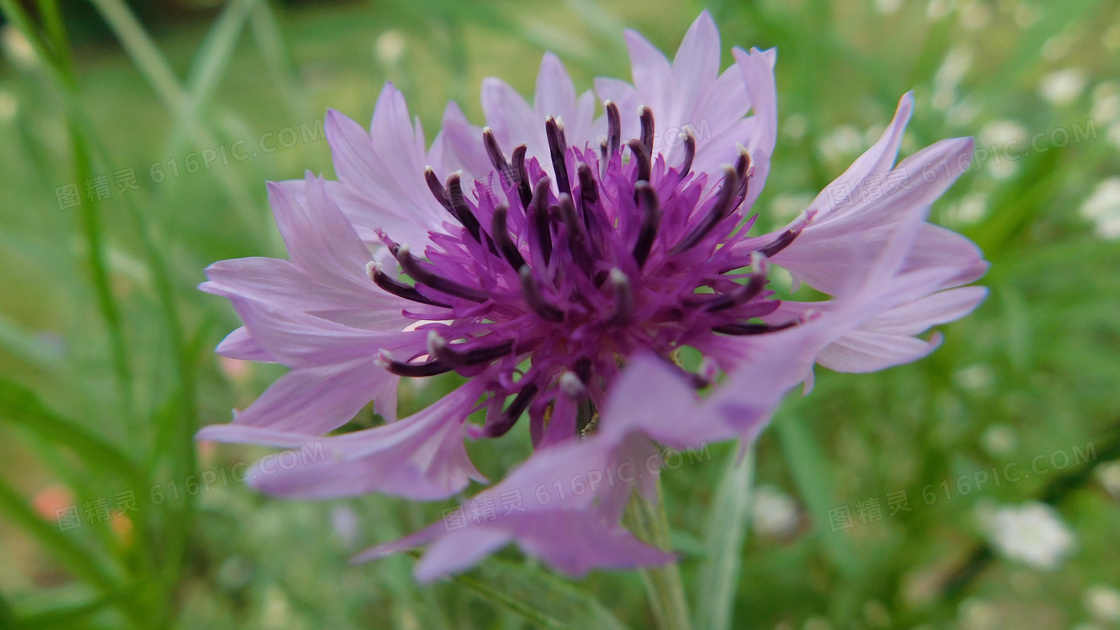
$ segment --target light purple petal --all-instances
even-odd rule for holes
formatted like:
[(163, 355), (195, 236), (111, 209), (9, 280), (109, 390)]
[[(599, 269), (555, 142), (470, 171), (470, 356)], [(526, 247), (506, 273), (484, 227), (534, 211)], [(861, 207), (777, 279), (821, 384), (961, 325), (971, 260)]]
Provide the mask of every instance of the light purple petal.
[(252, 339), (245, 326), (241, 326), (230, 333), (218, 346), (215, 351), (222, 356), (233, 359), (271, 363), (278, 362)]
[(268, 465), (264, 459), (250, 471), (251, 485), (262, 491), (292, 498), (331, 498), (381, 492), (418, 500), (434, 500), (448, 497), (464, 489), (471, 479), (486, 481), (471, 463), (464, 447), (466, 432), (465, 420), (483, 390), (482, 383), (471, 382), (414, 415), (386, 425), (342, 435), (322, 439), (324, 456), (289, 458), (295, 464), (285, 467), (283, 454), (276, 457), (277, 465)]
[(355, 328), (279, 306), (231, 296), (231, 301), (252, 337), (267, 353), (286, 365), (293, 367), (315, 366), (371, 357), (383, 349), (394, 351), (423, 341), (422, 333), (377, 332)]
[(653, 112), (665, 119), (661, 124), (667, 128), (677, 128), (686, 124), (699, 125), (700, 121), (695, 119), (698, 113), (698, 105), (702, 104), (718, 78), (720, 62), (720, 39), (719, 32), (709, 12), (705, 9), (693, 23), (685, 35), (672, 63), (671, 73), (673, 89), (668, 112)]
[(300, 432), (313, 435), (321, 435), (333, 430), (350, 421), (372, 398), (378, 392), (388, 387), (396, 388), (400, 378), (377, 366), (371, 358), (344, 363), (293, 370), (279, 379), (243, 412), (235, 413), (233, 424), (266, 428), (279, 431)]

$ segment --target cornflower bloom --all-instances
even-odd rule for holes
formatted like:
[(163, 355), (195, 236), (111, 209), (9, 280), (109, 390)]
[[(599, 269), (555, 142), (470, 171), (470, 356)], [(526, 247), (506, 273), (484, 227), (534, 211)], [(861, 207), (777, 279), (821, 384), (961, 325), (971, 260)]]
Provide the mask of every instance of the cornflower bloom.
[[(672, 555), (639, 542), (619, 522), (632, 489), (652, 499), (659, 467), (657, 445), (685, 448), (716, 440), (755, 438), (786, 391), (811, 379), (814, 362), (839, 371), (868, 372), (914, 360), (935, 349), (939, 338), (914, 335), (967, 314), (984, 298), (984, 288), (962, 286), (982, 276), (987, 266), (970, 241), (924, 221), (930, 207), (960, 172), (928, 165), (968, 162), (971, 139), (944, 140), (894, 165), (913, 99), (906, 94), (883, 137), (787, 227), (752, 237), (753, 207), (766, 180), (778, 130), (773, 51), (734, 49), (735, 64), (721, 73), (719, 35), (706, 11), (691, 27), (672, 62), (636, 33), (627, 32), (634, 84), (607, 78), (595, 82), (604, 105), (597, 118), (593, 93), (578, 95), (558, 58), (545, 54), (532, 106), (496, 78), (483, 83), (482, 100), (488, 127), (474, 128), (452, 103), (430, 149), (396, 88), (384, 87), (369, 132), (333, 110), (325, 125), (339, 181), (316, 178), (269, 184), (270, 202), (291, 259), (252, 258), (214, 263), (202, 289), (228, 297), (244, 323), (217, 348), (226, 357), (283, 363), (292, 369), (228, 425), (206, 427), (200, 438), (293, 448), (318, 440), (328, 456), (283, 470), (256, 468), (252, 484), (266, 492), (295, 498), (323, 498), (382, 492), (423, 500), (447, 498), (484, 479), (467, 456), (464, 441), (500, 438), (526, 418), (535, 454), (505, 479), (472, 498), (459, 516), (363, 554), (361, 560), (431, 542), (416, 575), (424, 581), (464, 568), (509, 541), (569, 573), (670, 561)], [(422, 378), (450, 372), (467, 378), (460, 388), (415, 415), (396, 421), (396, 391), (400, 378)], [(768, 284), (773, 266), (835, 299), (812, 302), (781, 300)], [(387, 424), (320, 438), (350, 421), (370, 400)], [(685, 346), (705, 357), (691, 372), (672, 359)], [(483, 423), (467, 421), (483, 409)]]

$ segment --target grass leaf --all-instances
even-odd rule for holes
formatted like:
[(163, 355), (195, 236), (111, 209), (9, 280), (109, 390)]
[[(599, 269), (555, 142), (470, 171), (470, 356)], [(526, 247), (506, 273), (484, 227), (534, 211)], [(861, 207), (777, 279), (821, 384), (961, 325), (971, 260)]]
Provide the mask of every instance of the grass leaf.
[(452, 578), (455, 583), (467, 588), (495, 605), (506, 609), (543, 628), (554, 629), (574, 628), (578, 629), (593, 628), (597, 630), (619, 630), (626, 627), (591, 594), (572, 585), (567, 581), (537, 568), (531, 568), (496, 559), (490, 559), (470, 573)]
[(736, 452), (729, 459), (712, 501), (712, 509), (707, 517), (704, 534), (705, 557), (700, 567), (697, 587), (695, 627), (713, 630), (725, 630), (730, 628), (742, 562), (742, 549), (748, 530), (750, 510), (753, 498), (752, 487), (754, 471), (754, 450), (752, 446), (741, 459)]

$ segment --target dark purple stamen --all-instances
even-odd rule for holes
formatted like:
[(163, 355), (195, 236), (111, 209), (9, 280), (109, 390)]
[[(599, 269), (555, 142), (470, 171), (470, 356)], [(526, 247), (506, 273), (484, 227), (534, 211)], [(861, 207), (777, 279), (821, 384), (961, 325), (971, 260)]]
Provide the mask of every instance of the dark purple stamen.
[(454, 172), (447, 180), (448, 197), (452, 213), (467, 230), (476, 242), (481, 242), (480, 229), (480, 224), (466, 202), (462, 189), (460, 175)]
[(507, 219), (508, 208), (504, 203), (496, 207), (493, 213), (491, 229), (491, 234), (502, 254), (514, 269), (518, 270), (525, 266), (525, 261), (508, 231)]
[(586, 357), (581, 357), (576, 360), (573, 366), (573, 372), (579, 377), (580, 381), (586, 385), (590, 382), (592, 373), (592, 365), (591, 360)]
[(621, 145), (621, 128), (620, 113), (618, 107), (613, 101), (608, 100), (604, 102), (604, 107), (608, 122), (607, 147), (607, 152), (606, 159), (614, 155), (619, 149)]
[(483, 131), (483, 143), (490, 162), (499, 173), (502, 182), (504, 186), (508, 186), (515, 181), (513, 171), (510, 165), (507, 161), (497, 142), (491, 129), (487, 126)]
[(458, 344), (450, 344), (437, 334), (433, 332), (429, 338), (429, 349), (432, 355), (439, 361), (453, 367), (468, 367), (491, 362), (499, 358), (507, 355), (513, 350), (514, 340), (507, 340), (494, 345), (463, 350)]
[(530, 268), (526, 265), (520, 268), (519, 272), (522, 290), (526, 302), (533, 311), (546, 320), (559, 323), (564, 320), (564, 312), (546, 300)]
[(772, 257), (776, 254), (784, 249), (794, 241), (800, 233), (804, 226), (799, 225), (785, 231), (771, 242), (758, 250), (759, 252), (767, 257)]
[(690, 127), (684, 127), (684, 139), (685, 157), (682, 164), (679, 177), (682, 179), (689, 174), (696, 154), (696, 138)]
[(744, 147), (739, 146), (739, 155), (736, 162), (735, 171), (739, 182), (736, 191), (736, 196), (744, 199), (746, 192), (749, 181), (749, 171), (751, 164), (750, 155)]
[(584, 223), (579, 218), (574, 204), (570, 195), (560, 194), (558, 202), (557, 211), (567, 230), (569, 246), (573, 259), (586, 274), (590, 272), (593, 262)]
[(688, 234), (669, 251), (670, 255), (676, 255), (699, 244), (720, 222), (732, 213), (737, 206), (737, 200), (735, 196), (738, 186), (738, 177), (736, 172), (728, 166), (725, 170), (724, 178), (716, 201), (703, 218)]
[(418, 292), (413, 286), (400, 282), (384, 273), (379, 265), (375, 265), (370, 268), (370, 277), (377, 286), (387, 292), (402, 298), (428, 305), (446, 308), (451, 308), (451, 306), (431, 299)]
[(453, 210), (446, 190), (431, 167), (427, 167), (425, 171), (425, 179), (430, 190), (433, 196), (455, 219), (461, 223), (459, 218)]
[(705, 308), (710, 312), (716, 312), (732, 308), (755, 298), (761, 293), (768, 281), (767, 274), (768, 267), (765, 261), (765, 257), (756, 253), (752, 255), (755, 272), (751, 274), (748, 283), (740, 286), (730, 293), (723, 294), (708, 302)]
[(650, 107), (644, 105), (640, 110), (640, 140), (649, 155), (653, 155), (655, 129), (653, 113)]
[(640, 208), (643, 214), (637, 242), (635, 244), (631, 254), (637, 262), (639, 268), (643, 267), (650, 254), (661, 220), (661, 211), (660, 204), (655, 191), (649, 183), (639, 181), (635, 188)]
[(592, 170), (590, 166), (583, 162), (577, 163), (577, 174), (580, 187), (580, 197), (583, 205), (596, 203), (599, 199), (598, 187)]
[(551, 236), (548, 206), (548, 197), (550, 190), (550, 182), (547, 177), (542, 177), (535, 185), (532, 201), (529, 210), (529, 219), (533, 224), (537, 240), (537, 245), (540, 249), (545, 264), (550, 263), (553, 246)]
[(546, 134), (549, 146), (551, 159), (559, 190), (562, 193), (571, 194), (571, 185), (568, 174), (565, 159), (567, 148), (566, 141), (561, 123), (550, 115), (546, 120)]
[(770, 333), (790, 328), (798, 324), (797, 320), (778, 324), (773, 324), (742, 322), (731, 323), (713, 327), (712, 330), (718, 333), (741, 336), (746, 335), (754, 335)]
[(635, 139), (628, 142), (628, 145), (631, 150), (637, 165), (637, 181), (642, 181), (649, 182), (651, 174), (651, 159), (650, 154), (640, 140)]
[(438, 276), (427, 269), (416, 259), (411, 254), (407, 245), (400, 245), (396, 257), (401, 266), (403, 271), (413, 278), (417, 283), (425, 285), (439, 292), (476, 302), (486, 302), (490, 297), (488, 293), (479, 289), (468, 287), (448, 279)]
[(512, 167), (523, 212), (527, 211), (532, 198), (532, 190), (525, 162), (527, 148), (525, 144), (520, 144), (514, 150), (512, 156)]
[(509, 431), (517, 421), (528, 406), (539, 390), (537, 384), (529, 383), (521, 389), (513, 401), (496, 422), (484, 428), (487, 437), (500, 437)]
[(622, 326), (630, 321), (634, 308), (634, 298), (632, 285), (627, 275), (618, 268), (610, 270), (609, 276), (614, 293), (615, 310), (607, 323), (610, 326)]
[(426, 377), (438, 375), (452, 371), (452, 367), (435, 360), (415, 364), (396, 360), (386, 351), (382, 351), (377, 358), (377, 363), (392, 374), (407, 377)]

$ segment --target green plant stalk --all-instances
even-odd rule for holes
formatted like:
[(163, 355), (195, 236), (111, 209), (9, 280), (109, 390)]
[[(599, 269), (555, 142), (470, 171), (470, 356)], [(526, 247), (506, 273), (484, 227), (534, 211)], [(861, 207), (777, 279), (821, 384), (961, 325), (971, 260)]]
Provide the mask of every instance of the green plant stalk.
[[(133, 415), (132, 376), (123, 330), (120, 308), (112, 293), (98, 202), (87, 195), (82, 200), (80, 207), (81, 226), (88, 248), (87, 257), (97, 302), (108, 331), (112, 359), (117, 377), (122, 417), (131, 420)], [(76, 92), (76, 83), (70, 61), (66, 34), (57, 3), (52, 0), (40, 0), (38, 5), (43, 18), (50, 48), (41, 47), (41, 54), (46, 53), (57, 68), (65, 90)], [(93, 173), (85, 144), (75, 124), (71, 121), (69, 128), (73, 154), (76, 182), (91, 180)], [(15, 23), (23, 28), (28, 39), (36, 38), (27, 21), (22, 20)]]
[[(176, 447), (171, 455), (173, 479), (185, 479), (195, 468), (195, 447), (193, 437), (197, 415), (194, 375), (183, 327), (175, 302), (173, 282), (151, 232), (151, 228), (143, 211), (131, 202), (126, 204), (140, 237), (143, 250), (154, 279), (157, 296), (172, 345), (178, 385), (179, 415), (172, 432)], [(76, 149), (80, 147), (87, 163), (92, 162), (91, 155), (96, 149), (95, 134), (91, 122), (81, 109), (76, 80), (70, 67), (55, 57), (42, 42), (38, 31), (22, 8), (11, 0), (0, 0), (0, 6), (9, 18), (25, 35), (47, 64), (49, 75), (54, 80), (69, 106), (71, 128), (80, 144), (75, 144)], [(161, 561), (163, 597), (170, 597), (182, 563), (194, 511), (193, 497), (187, 496), (175, 514), (168, 514), (169, 531), (164, 539), (168, 545)], [(153, 607), (168, 620), (175, 613), (172, 606), (156, 602)], [(42, 0), (44, 14), (58, 14), (55, 0)], [(68, 51), (68, 43), (64, 38), (54, 46), (61, 51)]]
[(7, 517), (24, 528), (66, 564), (73, 574), (106, 594), (117, 593), (121, 588), (121, 578), (119, 568), (106, 566), (101, 559), (92, 555), (78, 543), (58, 530), (55, 525), (41, 518), (18, 492), (0, 478), (0, 508)]
[[(638, 570), (647, 593), (658, 630), (691, 630), (688, 607), (678, 566), (675, 562), (664, 566)], [(623, 522), (640, 540), (664, 550), (670, 550), (668, 521), (661, 495), (660, 480), (656, 484), (657, 492), (654, 501), (649, 501), (636, 492), (632, 496), (627, 506)]]

